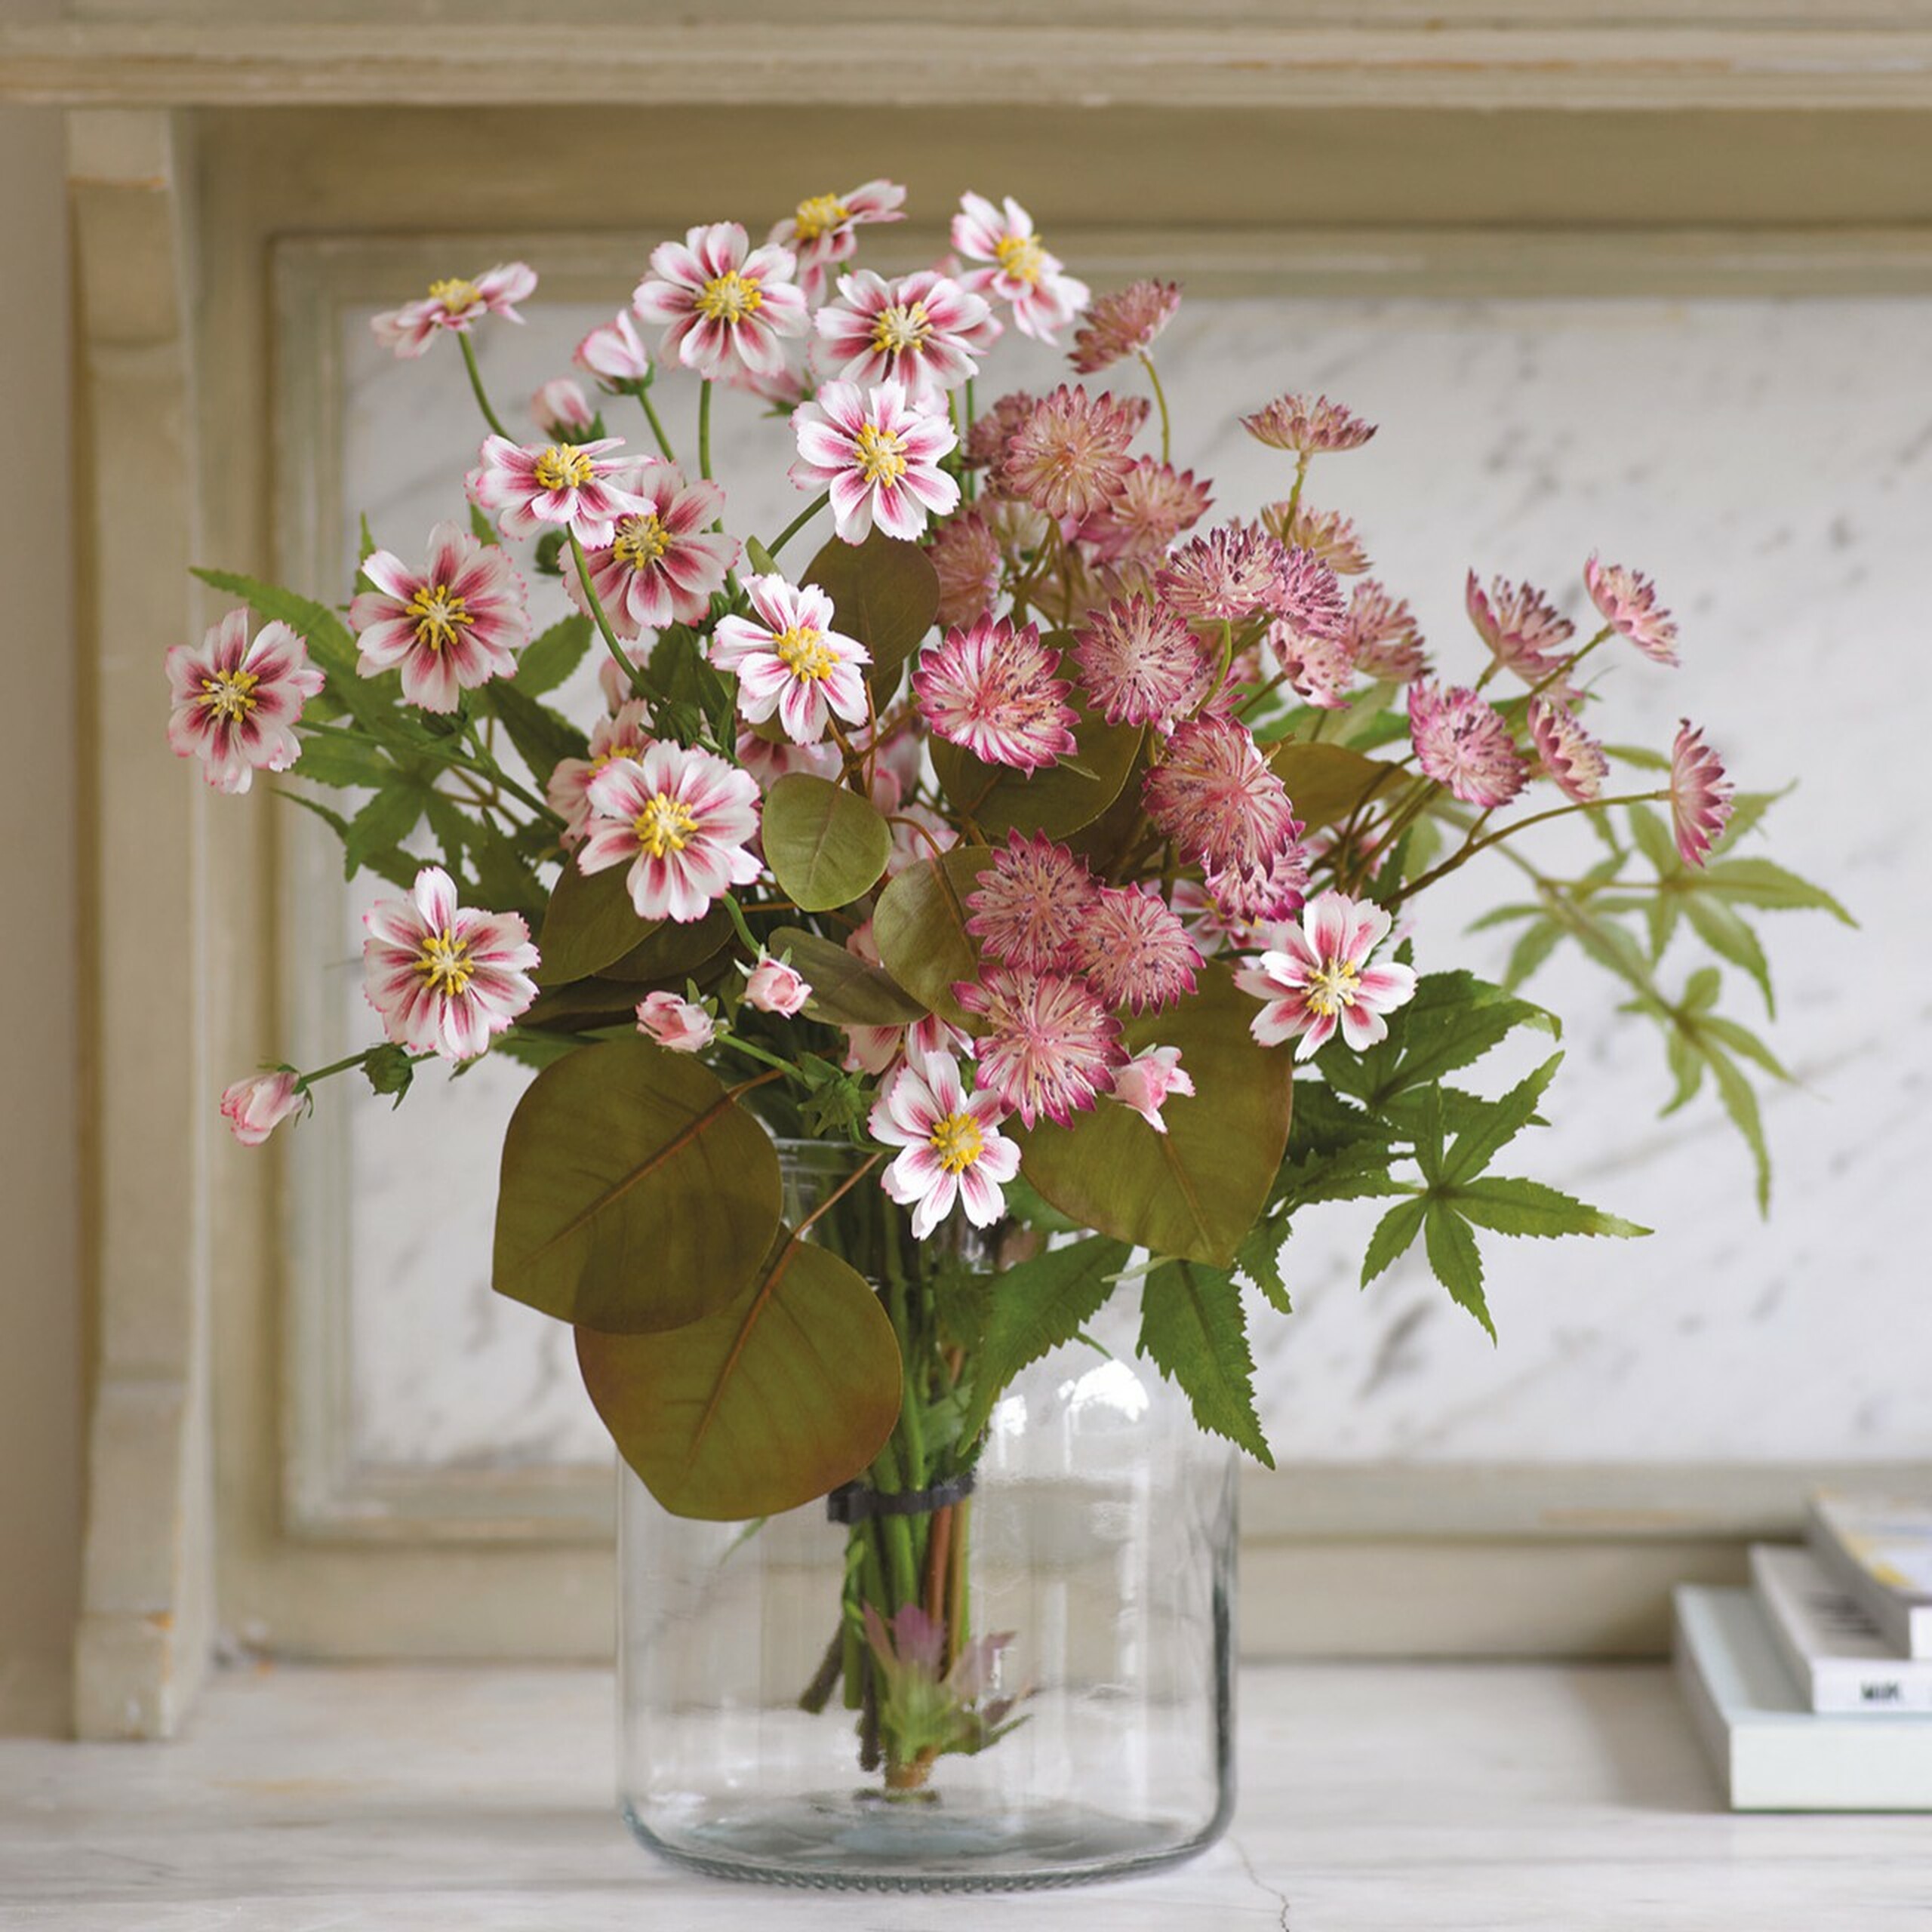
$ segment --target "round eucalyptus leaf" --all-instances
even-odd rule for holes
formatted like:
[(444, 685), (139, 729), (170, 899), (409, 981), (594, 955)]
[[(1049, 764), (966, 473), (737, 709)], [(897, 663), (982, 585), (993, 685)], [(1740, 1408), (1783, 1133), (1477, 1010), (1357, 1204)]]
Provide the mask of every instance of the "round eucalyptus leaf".
[(1109, 725), (1099, 714), (1081, 709), (1075, 728), (1077, 749), (1058, 763), (1028, 772), (985, 762), (961, 747), (935, 737), (930, 747), (936, 774), (949, 801), (991, 837), (1001, 838), (1014, 829), (1029, 835), (1038, 831), (1060, 840), (1098, 819), (1118, 797), (1140, 749), (1144, 733), (1138, 728)]
[(560, 986), (599, 971), (629, 953), (656, 929), (657, 923), (639, 918), (631, 900), (626, 882), (628, 867), (619, 866), (586, 876), (572, 860), (565, 863), (553, 888), (537, 943), (541, 963), (536, 977), (544, 986)]
[(1295, 814), (1309, 830), (1337, 823), (1351, 817), (1358, 807), (1402, 777), (1396, 765), (1339, 744), (1287, 740), (1272, 749), (1268, 761), (1287, 792)]
[(914, 864), (898, 875), (879, 896), (872, 927), (883, 964), (894, 980), (933, 1011), (955, 1024), (971, 1023), (951, 991), (955, 982), (977, 977), (979, 967), (979, 944), (965, 928), (970, 913), (964, 903), (993, 854), (986, 846), (956, 848), (937, 858)]
[(802, 911), (827, 911), (848, 905), (867, 893), (882, 875), (891, 848), (891, 827), (870, 801), (837, 783), (808, 773), (794, 773), (779, 778), (767, 794), (761, 819), (763, 851), (780, 888)]
[(835, 629), (865, 645), (872, 660), (866, 674), (878, 702), (895, 688), (905, 661), (936, 620), (940, 594), (937, 569), (918, 544), (888, 537), (875, 527), (860, 543), (854, 546), (835, 538), (823, 546), (805, 570), (804, 581), (819, 586), (831, 596), (835, 614)]

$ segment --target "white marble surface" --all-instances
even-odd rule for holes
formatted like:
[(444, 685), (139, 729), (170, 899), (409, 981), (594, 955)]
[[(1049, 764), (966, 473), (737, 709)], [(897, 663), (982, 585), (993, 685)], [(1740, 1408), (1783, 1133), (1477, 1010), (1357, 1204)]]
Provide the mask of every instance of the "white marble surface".
[(1240, 1743), (1241, 1799), (1231, 1835), (1189, 1865), (1131, 1882), (1001, 1900), (785, 1892), (688, 1876), (655, 1862), (629, 1840), (611, 1802), (611, 1678), (602, 1672), (259, 1669), (218, 1676), (185, 1742), (155, 1748), (0, 1741), (0, 1926), (18, 1932), (590, 1932), (650, 1925), (687, 1931), (949, 1932), (990, 1921), (1129, 1932), (1919, 1932), (1932, 1897), (1932, 1824), (1922, 1817), (1734, 1816), (1724, 1812), (1667, 1672), (1655, 1667), (1379, 1666), (1272, 1667), (1245, 1676)]
[[(1413, 601), (1444, 669), (1473, 672), (1481, 655), (1460, 612), (1464, 568), (1532, 577), (1577, 607), (1580, 563), (1593, 547), (1653, 571), (1682, 620), (1685, 669), (1666, 674), (1627, 654), (1611, 665), (1613, 735), (1664, 744), (1680, 713), (1703, 721), (1747, 788), (1801, 780), (1764, 849), (1836, 889), (1865, 923), (1856, 934), (1813, 915), (1766, 915), (1783, 1014), (1769, 1035), (1801, 1078), (1767, 1109), (1779, 1178), (1773, 1221), (1757, 1219), (1746, 1158), (1709, 1094), (1669, 1123), (1654, 1118), (1669, 1089), (1654, 1035), (1611, 1019), (1611, 986), (1578, 962), (1554, 964), (1531, 987), (1571, 1020), (1552, 1127), (1509, 1169), (1561, 1182), (1658, 1230), (1647, 1244), (1491, 1244), (1491, 1297), (1502, 1340), (1497, 1348), (1412, 1264), (1359, 1297), (1353, 1281), (1373, 1209), (1312, 1214), (1291, 1247), (1294, 1319), (1268, 1318), (1256, 1342), (1270, 1437), (1284, 1462), (1776, 1460), (1932, 1455), (1932, 1413), (1920, 1396), (1932, 1322), (1915, 1256), (1932, 1044), (1924, 841), (1915, 829), (1912, 696), (1922, 642), (1920, 551), (1932, 488), (1932, 303), (1907, 300), (1685, 301), (1220, 303), (1185, 308), (1163, 345), (1181, 462), (1215, 476), (1220, 510), (1247, 509), (1284, 487), (1283, 463), (1238, 433), (1233, 411), (1289, 386), (1327, 389), (1385, 426), (1367, 450), (1317, 466), (1310, 499), (1357, 515), (1384, 580)], [(486, 1288), (497, 1140), (520, 1078), (488, 1066), (452, 1088), (430, 1079), (401, 1112), (355, 1107), (352, 1339), (357, 1454), (405, 1466), (602, 1459), (559, 1331)], [(344, 511), (369, 510), (380, 540), (413, 554), (436, 516), (452, 512), (478, 432), (458, 361), (441, 346), (421, 364), (394, 363), (349, 317)], [(771, 531), (795, 503), (781, 476), (785, 432), (734, 396), (720, 407), (717, 456), (734, 532)], [(537, 303), (527, 329), (491, 331), (482, 358), (506, 417), (602, 312)], [(1475, 866), (1419, 909), (1421, 963), (1495, 968), (1502, 948), (1461, 928), (1503, 881)], [(1053, 358), (1009, 340), (978, 393), (1056, 380)], [(352, 953), (366, 879), (346, 905), (340, 1014), (352, 1041), (366, 1034)], [(674, 437), (688, 443), (691, 391), (675, 378), (660, 393)], [(1734, 975), (1738, 1016), (1761, 1019), (1755, 992)], [(1688, 971), (1689, 947), (1666, 961), (1667, 983)], [(642, 423), (620, 401), (612, 423), (631, 435)]]

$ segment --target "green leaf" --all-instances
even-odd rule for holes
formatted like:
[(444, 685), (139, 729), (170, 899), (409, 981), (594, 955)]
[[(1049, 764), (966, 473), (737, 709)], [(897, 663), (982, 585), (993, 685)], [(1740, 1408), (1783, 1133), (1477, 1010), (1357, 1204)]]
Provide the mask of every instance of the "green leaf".
[(886, 886), (875, 906), (872, 928), (883, 964), (893, 979), (933, 1012), (957, 1025), (969, 1022), (951, 990), (958, 981), (977, 978), (979, 969), (978, 942), (964, 930), (969, 913), (964, 900), (976, 889), (981, 869), (992, 862), (992, 853), (984, 846), (956, 848), (939, 857), (909, 866)]
[(1518, 1026), (1534, 1026), (1557, 1037), (1561, 1025), (1546, 1009), (1516, 998), (1463, 971), (1423, 976), (1411, 1000), (1391, 1017), (1388, 1038), (1362, 1055), (1326, 1054), (1322, 1060), (1323, 1075), (1334, 1088), (1377, 1109), (1405, 1091), (1432, 1085), (1447, 1074), (1478, 1059)]
[(1441, 1180), (1457, 1186), (1484, 1171), (1502, 1146), (1536, 1119), (1538, 1106), (1564, 1056), (1560, 1052), (1550, 1057), (1534, 1072), (1494, 1103), (1463, 1097), (1472, 1121), (1456, 1138), (1442, 1166)]
[(1496, 1331), (1485, 1302), (1480, 1254), (1468, 1224), (1442, 1201), (1431, 1199), (1426, 1204), (1424, 1221), (1425, 1247), (1432, 1269), (1455, 1302), (1475, 1315), (1494, 1342)]
[(1532, 1180), (1497, 1177), (1487, 1177), (1457, 1186), (1447, 1198), (1457, 1212), (1466, 1218), (1503, 1235), (1550, 1238), (1566, 1236), (1632, 1238), (1649, 1235), (1649, 1229), (1586, 1204), (1552, 1187)]
[(1513, 992), (1548, 960), (1564, 936), (1562, 928), (1552, 921), (1540, 918), (1524, 929), (1512, 947), (1503, 973), (1502, 984), (1506, 991)]
[(405, 778), (388, 785), (365, 803), (350, 820), (344, 836), (345, 877), (352, 877), (376, 855), (392, 851), (413, 832), (423, 817), (429, 790), (418, 779)]
[(469, 519), (472, 533), (479, 542), (487, 546), (497, 547), (500, 546), (500, 537), (495, 525), (488, 514), (472, 503), (469, 507)]
[(502, 1054), (517, 1062), (540, 1071), (565, 1057), (583, 1050), (580, 1043), (571, 1039), (527, 1032), (520, 1025), (498, 1037), (491, 1046), (491, 1052)]
[(1755, 1178), (1755, 1196), (1761, 1215), (1768, 1215), (1771, 1175), (1769, 1152), (1756, 1096), (1747, 1078), (1727, 1054), (1706, 1043), (1704, 1056), (1711, 1069), (1722, 1105), (1746, 1141), (1752, 1158)]
[(1741, 916), (1721, 900), (1694, 891), (1681, 896), (1683, 912), (1694, 931), (1718, 956), (1746, 970), (1759, 986), (1768, 1013), (1775, 1015), (1775, 1003), (1767, 961), (1755, 932)]
[(582, 661), (595, 632), (592, 620), (586, 617), (574, 614), (564, 618), (539, 635), (520, 654), (515, 675), (515, 685), (525, 696), (534, 697), (559, 685)]
[(835, 1024), (867, 1026), (907, 1026), (927, 1016), (927, 1008), (901, 988), (886, 972), (833, 942), (793, 927), (780, 927), (771, 935), (770, 949), (775, 955), (786, 955), (812, 989), (807, 1007), (814, 1017)]
[(804, 912), (828, 911), (848, 905), (870, 891), (883, 874), (891, 848), (891, 828), (869, 801), (840, 784), (808, 773), (794, 773), (778, 778), (766, 795), (761, 820), (763, 851), (780, 888)]
[(378, 1095), (393, 1095), (398, 1103), (411, 1088), (415, 1071), (411, 1057), (406, 1048), (392, 1043), (371, 1050), (364, 1057), (362, 1070), (373, 1091)]
[(703, 966), (731, 941), (734, 929), (729, 913), (721, 904), (714, 903), (697, 921), (666, 921), (643, 926), (644, 936), (620, 958), (598, 969), (600, 979), (625, 983), (634, 1001), (645, 982), (670, 983), (675, 986)]
[(1385, 1214), (1372, 1234), (1364, 1255), (1360, 1284), (1364, 1289), (1389, 1268), (1398, 1258), (1411, 1247), (1423, 1226), (1427, 1205), (1426, 1199), (1419, 1197), (1402, 1202)]
[(1122, 1242), (1090, 1235), (1027, 1260), (994, 1276), (983, 1334), (971, 1362), (972, 1392), (962, 1427), (963, 1439), (972, 1442), (981, 1434), (999, 1397), (1020, 1370), (1074, 1337), (1110, 1298), (1116, 1277), (1128, 1265), (1131, 1251)]
[(1271, 1469), (1275, 1463), (1262, 1431), (1254, 1401), (1252, 1358), (1248, 1349), (1240, 1291), (1231, 1274), (1184, 1260), (1168, 1260), (1154, 1266), (1143, 1279), (1141, 1324), (1137, 1351), (1183, 1390), (1200, 1427), (1233, 1441)]
[(292, 774), (318, 784), (340, 788), (377, 788), (395, 774), (395, 768), (386, 752), (380, 746), (350, 733), (346, 728), (304, 732), (301, 737), (301, 753)]
[(898, 1417), (903, 1374), (894, 1331), (875, 1293), (844, 1260), (795, 1233), (783, 1232), (749, 1283), (728, 1304), (706, 1318), (668, 1333), (619, 1336), (580, 1327), (576, 1337), (580, 1368), (591, 1399), (626, 1461), (668, 1511), (687, 1517), (724, 1522), (771, 1516), (802, 1506), (863, 1472), (884, 1445)]
[(1072, 757), (1029, 773), (983, 761), (962, 748), (934, 736), (928, 745), (936, 774), (948, 800), (991, 838), (1000, 839), (1011, 830), (1063, 839), (1100, 818), (1121, 793), (1142, 748), (1144, 734), (1140, 728), (1112, 725), (1082, 705), (1075, 728), (1077, 749)]
[(1273, 748), (1268, 761), (1286, 788), (1297, 815), (1310, 831), (1344, 821), (1364, 804), (1404, 776), (1393, 763), (1371, 758), (1345, 746), (1324, 741), (1312, 743), (1290, 740)]
[(1857, 922), (1832, 895), (1767, 860), (1755, 858), (1727, 859), (1712, 863), (1700, 875), (1700, 889), (1736, 902), (1767, 910), (1818, 909), (1829, 912), (1845, 925), (1855, 927)]
[(876, 701), (881, 703), (897, 686), (902, 666), (937, 619), (940, 592), (937, 569), (917, 544), (890, 538), (875, 528), (862, 543), (854, 546), (835, 537), (820, 550), (807, 568), (802, 580), (823, 588), (832, 599), (835, 629), (863, 643), (873, 660), (866, 674)]
[(1281, 1257), (1290, 1231), (1286, 1217), (1272, 1217), (1257, 1221), (1238, 1250), (1235, 1266), (1241, 1275), (1253, 1282), (1272, 1307), (1284, 1315), (1292, 1313), (1292, 1305), (1281, 1266)]
[(656, 929), (655, 923), (639, 918), (629, 894), (626, 866), (619, 866), (586, 875), (573, 861), (566, 863), (553, 886), (537, 943), (541, 963), (535, 976), (540, 986), (554, 988), (602, 971), (623, 957)]
[(495, 1232), (494, 1285), (497, 1291), (561, 1320), (624, 1334), (675, 1328), (696, 1321), (737, 1297), (765, 1260), (780, 1219), (780, 1172), (774, 1143), (762, 1125), (697, 1060), (638, 1040), (608, 1041), (574, 1054), (541, 1072), (518, 1103), (506, 1133)]
[(589, 755), (588, 739), (571, 721), (531, 697), (513, 681), (497, 678), (479, 688), (475, 694), (478, 701), (494, 712), (540, 789), (546, 785), (556, 764), (565, 758), (586, 759)]

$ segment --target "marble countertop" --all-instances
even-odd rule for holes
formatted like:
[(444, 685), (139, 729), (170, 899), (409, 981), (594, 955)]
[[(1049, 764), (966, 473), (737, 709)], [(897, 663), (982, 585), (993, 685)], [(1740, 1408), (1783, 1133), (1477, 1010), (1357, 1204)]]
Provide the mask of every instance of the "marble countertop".
[(1243, 1686), (1241, 1809), (1232, 1835), (1192, 1864), (1141, 1881), (1010, 1900), (795, 1893), (699, 1879), (656, 1864), (627, 1838), (611, 1804), (612, 1687), (608, 1674), (587, 1670), (257, 1667), (220, 1675), (186, 1741), (170, 1746), (0, 1741), (0, 1927), (109, 1932), (602, 1931), (602, 1928), (910, 1932), (984, 1925), (991, 1911), (1020, 1910), (1027, 1927), (1363, 1932), (1587, 1932), (1587, 1928), (1906, 1932), (1932, 1918), (1932, 1819), (1732, 1816), (1724, 1812), (1665, 1669), (1650, 1666), (1306, 1665), (1251, 1669)]

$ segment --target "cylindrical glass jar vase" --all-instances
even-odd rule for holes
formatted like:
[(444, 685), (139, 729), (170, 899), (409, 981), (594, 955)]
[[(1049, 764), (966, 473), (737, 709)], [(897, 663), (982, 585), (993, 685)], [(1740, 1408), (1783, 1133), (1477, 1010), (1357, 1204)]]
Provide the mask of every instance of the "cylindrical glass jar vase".
[[(673, 1517), (626, 1470), (620, 1510), (620, 1789), (625, 1818), (642, 1843), (674, 1860), (721, 1875), (792, 1884), (918, 1890), (1032, 1887), (1119, 1875), (1189, 1857), (1219, 1836), (1231, 1813), (1235, 1469), (1231, 1450), (1198, 1431), (1185, 1399), (1133, 1354), (1133, 1331), (1100, 1318), (1013, 1380), (977, 1441), (938, 1451), (948, 1391), (971, 1373), (957, 1344), (921, 1316), (942, 1266), (969, 1275), (999, 1250), (912, 1243), (902, 1211), (866, 1189), (863, 1212), (883, 1221), (843, 1238), (855, 1266), (883, 1229), (899, 1255), (888, 1289), (906, 1362), (908, 1417), (863, 1481), (807, 1506), (755, 1523), (714, 1523)], [(809, 1211), (851, 1168), (847, 1151), (783, 1143), (789, 1220)]]

